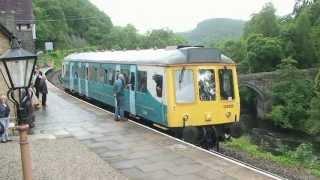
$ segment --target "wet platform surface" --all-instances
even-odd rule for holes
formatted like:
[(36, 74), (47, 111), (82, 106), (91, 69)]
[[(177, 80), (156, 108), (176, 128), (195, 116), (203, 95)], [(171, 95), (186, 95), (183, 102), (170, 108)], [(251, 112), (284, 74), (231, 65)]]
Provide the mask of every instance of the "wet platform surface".
[(125, 175), (130, 179), (175, 179), (191, 180), (204, 179), (222, 179), (226, 180), (243, 179), (248, 180), (267, 179), (271, 178), (254, 171), (212, 155), (180, 142), (145, 128), (128, 121), (124, 122), (115, 122), (111, 113), (98, 109), (72, 97), (57, 89), (48, 83), (49, 92), (48, 97), (48, 107), (40, 110), (36, 112), (37, 118), (35, 133), (51, 134), (59, 138), (73, 136), (107, 162), (114, 168)]

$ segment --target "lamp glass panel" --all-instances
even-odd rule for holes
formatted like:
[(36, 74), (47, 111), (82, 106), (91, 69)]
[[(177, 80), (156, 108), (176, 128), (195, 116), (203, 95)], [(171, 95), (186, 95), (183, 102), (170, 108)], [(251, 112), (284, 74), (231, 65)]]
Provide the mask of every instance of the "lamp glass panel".
[(5, 68), (4, 64), (5, 63), (1, 61), (0, 64), (0, 73), (3, 78), (5, 82), (9, 89), (10, 87), (11, 89), (11, 85), (9, 79), (8, 74)]
[(7, 66), (9, 70), (11, 78), (13, 82), (14, 87), (27, 87), (29, 86), (30, 78), (32, 74), (33, 65), (35, 60), (33, 59), (24, 59), (26, 60), (8, 61), (7, 62)]

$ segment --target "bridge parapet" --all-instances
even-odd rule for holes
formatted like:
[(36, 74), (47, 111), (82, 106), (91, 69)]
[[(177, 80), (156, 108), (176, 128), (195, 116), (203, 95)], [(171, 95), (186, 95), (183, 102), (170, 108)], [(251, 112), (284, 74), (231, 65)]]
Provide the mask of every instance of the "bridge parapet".
[[(257, 114), (258, 118), (263, 119), (265, 118), (267, 113), (271, 111), (272, 107), (272, 89), (273, 83), (279, 79), (280, 71), (274, 71), (272, 72), (266, 72), (247, 74), (240, 74), (239, 79), (239, 83), (240, 87), (246, 87), (252, 90), (257, 93)], [(297, 73), (298, 73), (307, 79), (314, 79), (319, 69), (315, 68), (311, 68), (313, 69), (306, 69), (298, 70)]]

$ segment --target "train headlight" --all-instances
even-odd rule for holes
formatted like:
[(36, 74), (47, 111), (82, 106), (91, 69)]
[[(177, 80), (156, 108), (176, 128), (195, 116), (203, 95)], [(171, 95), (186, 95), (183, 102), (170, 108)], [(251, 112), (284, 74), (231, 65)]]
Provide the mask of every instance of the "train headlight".
[(231, 112), (226, 112), (225, 115), (228, 119), (231, 115)]

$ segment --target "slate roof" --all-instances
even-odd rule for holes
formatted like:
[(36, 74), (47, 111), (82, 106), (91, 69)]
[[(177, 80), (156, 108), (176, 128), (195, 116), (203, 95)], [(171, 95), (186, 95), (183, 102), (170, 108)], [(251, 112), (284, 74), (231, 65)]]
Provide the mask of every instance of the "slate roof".
[(32, 5), (32, 0), (0, 0), (0, 13), (3, 12), (8, 12), (15, 11), (15, 15), (16, 23), (19, 24), (28, 24), (33, 23), (34, 18), (33, 14)]
[(0, 32), (1, 32), (6, 36), (9, 38), (10, 41), (13, 37), (13, 34), (4, 26), (0, 23)]

